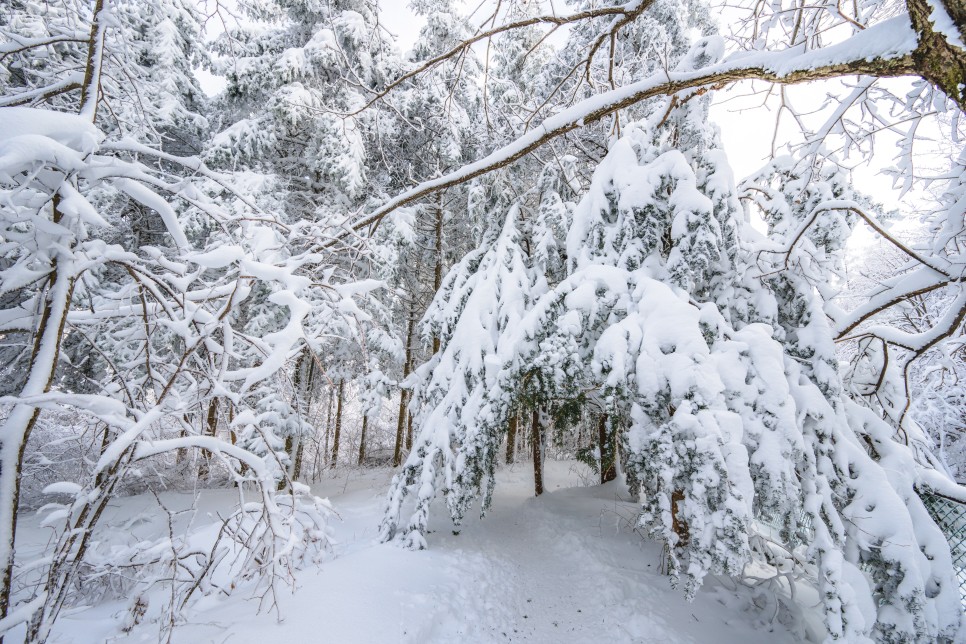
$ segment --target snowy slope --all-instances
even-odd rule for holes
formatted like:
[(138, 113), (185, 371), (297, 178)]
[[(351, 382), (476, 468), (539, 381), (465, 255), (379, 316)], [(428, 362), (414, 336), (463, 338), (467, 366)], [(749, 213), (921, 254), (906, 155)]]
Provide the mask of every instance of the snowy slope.
[[(754, 644), (802, 641), (776, 622), (769, 624), (776, 608), (763, 605), (758, 615), (735, 609), (743, 601), (720, 582), (712, 579), (689, 605), (660, 572), (661, 545), (642, 541), (630, 528), (636, 506), (621, 499), (627, 495), (619, 485), (575, 487), (592, 479), (583, 466), (568, 462), (548, 462), (545, 477), (548, 492), (538, 499), (532, 497), (532, 476), (527, 463), (501, 470), (491, 512), (481, 521), (471, 517), (457, 536), (441, 511), (429, 537), (429, 550), (416, 552), (374, 542), (391, 473), (387, 470), (347, 471), (317, 486), (316, 492), (329, 497), (343, 518), (336, 528), (337, 556), (316, 569), (300, 571), (295, 594), (283, 591), (278, 598), (282, 621), (240, 592), (230, 597), (207, 597), (191, 608), (190, 621), (174, 630), (173, 643), (361, 642), (673, 642)], [(157, 625), (143, 624), (126, 636), (118, 630), (128, 604), (119, 602), (64, 616), (52, 640), (59, 642), (158, 642)], [(205, 492), (200, 500), (203, 512), (216, 511), (231, 501), (229, 491)], [(116, 511), (131, 514), (153, 500), (139, 497), (120, 500)], [(43, 533), (31, 525), (25, 533), (37, 540)], [(162, 498), (173, 507), (179, 499), (173, 494)]]

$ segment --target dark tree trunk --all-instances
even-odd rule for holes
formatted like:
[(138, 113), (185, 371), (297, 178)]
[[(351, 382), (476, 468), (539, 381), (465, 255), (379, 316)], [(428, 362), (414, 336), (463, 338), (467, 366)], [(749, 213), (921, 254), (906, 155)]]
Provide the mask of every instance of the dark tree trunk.
[(604, 413), (600, 418), (598, 425), (598, 447), (600, 454), (600, 483), (602, 484), (615, 480), (617, 476), (616, 469), (616, 454), (613, 431), (609, 431), (608, 424), (608, 416)]
[[(111, 428), (105, 423), (100, 449), (99, 456), (103, 456), (111, 440)], [(99, 488), (105, 483), (105, 473), (102, 471), (95, 476), (95, 487)], [(183, 457), (183, 450), (177, 450), (176, 463), (180, 463)], [(182, 430), (180, 434), (183, 436), (185, 432)]]
[(413, 437), (413, 417), (411, 413), (410, 414), (407, 409), (406, 438), (405, 444), (407, 452), (411, 451), (412, 447)]
[[(399, 465), (402, 460), (402, 452), (407, 436), (406, 428), (408, 417), (407, 407), (408, 401), (408, 392), (400, 387), (400, 400), (397, 421), (397, 427), (393, 459), (392, 463), (394, 467)], [(414, 320), (414, 314), (411, 304), (409, 319), (407, 325), (405, 360), (403, 368), (403, 381), (409, 375), (412, 364), (412, 351)], [(411, 448), (411, 422), (410, 420), (408, 436), (408, 448)]]
[(678, 547), (687, 545), (689, 541), (689, 532), (687, 524), (680, 516), (680, 505), (684, 500), (685, 496), (683, 490), (675, 490), (672, 494), (671, 499), (672, 521), (672, 530), (678, 537)]
[(331, 459), (331, 466), (335, 467), (337, 463), (339, 450), (342, 422), (342, 418), (344, 395), (344, 380), (340, 380), (338, 389), (337, 402)]
[(514, 413), (510, 417), (508, 427), (506, 459), (506, 464), (512, 464), (514, 461), (515, 444), (517, 435), (518, 415)]
[(531, 432), (531, 436), (534, 476), (534, 486), (535, 496), (539, 496), (543, 493), (542, 442), (542, 435), (539, 408), (534, 407), (532, 414)]
[[(218, 397), (212, 398), (209, 403), (206, 417), (205, 436), (215, 437), (217, 432), (218, 412)], [(208, 478), (210, 471), (210, 463), (212, 456), (210, 450), (202, 449), (198, 475), (199, 480)]]
[(366, 445), (368, 422), (368, 417), (364, 415), (362, 425), (358, 457), (358, 465), (362, 466), (364, 463), (366, 455)]
[[(290, 435), (285, 437), (284, 446), (284, 451), (292, 457), (292, 454), (294, 450), (294, 437)], [(282, 491), (284, 489), (286, 482), (286, 477), (282, 476), (277, 482), (276, 487), (278, 491)]]

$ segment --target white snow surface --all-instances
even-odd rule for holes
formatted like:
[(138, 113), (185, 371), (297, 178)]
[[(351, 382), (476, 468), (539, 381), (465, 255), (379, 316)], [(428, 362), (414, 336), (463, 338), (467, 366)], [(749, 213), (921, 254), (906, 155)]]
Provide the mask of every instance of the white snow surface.
[[(468, 518), (457, 536), (443, 511), (432, 513), (427, 551), (410, 551), (375, 539), (392, 470), (341, 470), (312, 489), (331, 500), (343, 520), (335, 525), (336, 556), (297, 574), (296, 590), (285, 589), (278, 595), (280, 615), (258, 608), (258, 600), (243, 592), (203, 598), (187, 611), (187, 622), (176, 627), (171, 641), (182, 644), (296, 642), (382, 643), (511, 642), (551, 643), (586, 642), (773, 644), (802, 641), (777, 622), (770, 623), (774, 605), (754, 614), (743, 609), (753, 604), (735, 593), (731, 582), (709, 580), (690, 604), (660, 571), (662, 545), (644, 540), (631, 530), (638, 506), (628, 501), (625, 487), (617, 483), (579, 487), (593, 482), (594, 475), (582, 465), (571, 462), (546, 461), (544, 496), (533, 498), (530, 463), (501, 468), (492, 507), (485, 519)], [(120, 631), (131, 602), (123, 600), (66, 613), (56, 625), (51, 642), (158, 642), (158, 624), (142, 623), (127, 634)], [(194, 529), (202, 528), (215, 512), (225, 512), (237, 498), (231, 490), (202, 491)], [(18, 547), (37, 553), (48, 536), (35, 516), (21, 520)], [(135, 516), (156, 504), (151, 496), (120, 498), (112, 508), (115, 520)], [(160, 497), (170, 508), (189, 505), (191, 494), (164, 493)], [(149, 604), (164, 602), (163, 588), (148, 596)], [(160, 517), (155, 525), (140, 523), (137, 530), (161, 530)], [(8, 634), (9, 642), (19, 641), (23, 627)]]

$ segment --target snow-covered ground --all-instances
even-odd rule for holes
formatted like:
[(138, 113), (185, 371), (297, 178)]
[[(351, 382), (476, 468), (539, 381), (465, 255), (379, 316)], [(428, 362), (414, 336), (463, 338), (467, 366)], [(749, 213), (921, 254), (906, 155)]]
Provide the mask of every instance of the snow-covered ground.
[[(670, 588), (668, 578), (660, 573), (662, 546), (642, 539), (632, 530), (635, 507), (619, 484), (580, 487), (593, 479), (584, 466), (570, 462), (547, 462), (546, 493), (538, 499), (532, 497), (532, 474), (527, 463), (502, 469), (491, 510), (483, 521), (471, 517), (456, 535), (442, 508), (435, 512), (428, 550), (415, 552), (375, 541), (391, 470), (343, 470), (316, 486), (315, 492), (330, 499), (342, 518), (335, 524), (336, 554), (318, 567), (299, 571), (295, 591), (285, 590), (278, 597), (280, 618), (243, 592), (204, 598), (190, 608), (188, 623), (176, 627), (171, 641), (183, 643), (361, 642), (622, 642), (752, 644), (802, 641), (803, 633), (792, 634), (774, 618), (775, 605), (735, 591), (732, 582), (710, 579), (692, 604)], [(158, 642), (158, 626), (144, 623), (126, 636), (119, 629), (131, 601), (119, 601), (62, 616), (52, 642)], [(229, 490), (202, 492), (196, 528), (205, 522), (200, 517), (228, 508), (233, 496)], [(37, 546), (44, 534), (33, 517), (23, 522), (21, 547)], [(155, 503), (153, 496), (121, 499), (115, 511), (134, 516), (139, 509)], [(167, 494), (161, 498), (170, 507), (187, 504), (189, 495)]]

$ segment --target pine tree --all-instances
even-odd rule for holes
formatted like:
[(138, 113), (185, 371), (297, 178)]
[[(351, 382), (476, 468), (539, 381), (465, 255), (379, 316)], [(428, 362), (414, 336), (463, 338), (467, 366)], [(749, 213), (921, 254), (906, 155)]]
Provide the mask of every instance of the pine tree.
[[(912, 472), (912, 454), (889, 441), (889, 430), (846, 398), (835, 365), (834, 344), (819, 301), (794, 270), (766, 280), (739, 240), (755, 234), (743, 226), (735, 188), (714, 127), (706, 126), (709, 97), (677, 95), (641, 123), (629, 125), (596, 170), (589, 189), (576, 208), (567, 241), (569, 276), (536, 300), (520, 323), (495, 340), (511, 382), (539, 382), (541, 396), (579, 401), (584, 394), (604, 411), (626, 450), (628, 483), (641, 497), (640, 527), (667, 544), (672, 579), (681, 579), (690, 598), (708, 574), (738, 575), (760, 548), (755, 516), (783, 517), (783, 540), (804, 544), (817, 569), (829, 637), (853, 642), (869, 636), (916, 642), (950, 637), (958, 622), (955, 583), (949, 573), (947, 548), (934, 524), (918, 520), (926, 512), (913, 489), (914, 477), (893, 478), (889, 468), (903, 461)], [(407, 487), (419, 483), (419, 501), (404, 538), (424, 546), (425, 514), (436, 480), (448, 481), (444, 492), (456, 520), (472, 494), (489, 498), (491, 481), (470, 480), (477, 488), (449, 485), (448, 469), (429, 464), (394, 481), (383, 535), (391, 537)], [(467, 449), (463, 438), (489, 427), (481, 422), (466, 428), (466, 413), (456, 423), (439, 417), (432, 427), (454, 433), (457, 438), (433, 444), (432, 463), (462, 462)], [(879, 607), (876, 623), (865, 622), (852, 580), (861, 576), (859, 565), (872, 566), (872, 589)], [(702, 38), (678, 64), (680, 69), (693, 68), (721, 55), (721, 40)], [(834, 215), (814, 233), (833, 264), (842, 227)], [(458, 364), (433, 364), (435, 378), (458, 381), (466, 371)], [(477, 472), (492, 468), (495, 457), (482, 450), (474, 453)], [(882, 451), (877, 462), (860, 446), (865, 439)], [(776, 232), (776, 246), (786, 238)]]
[(416, 507), (403, 536), (412, 547), (426, 547), (424, 536), (430, 501), (434, 498), (437, 476), (447, 481), (447, 500), (454, 522), (460, 522), (474, 497), (481, 493), (483, 513), (489, 504), (497, 456), (509, 418), (514, 386), (505, 369), (507, 356), (501, 339), (520, 323), (530, 303), (545, 289), (545, 281), (527, 266), (518, 231), (519, 208), (513, 207), (506, 213), (502, 227), (489, 230), (480, 248), (468, 255), (451, 270), (423, 320), (424, 332), (440, 337), (441, 350), (417, 371), (418, 385), (413, 395), (418, 409), (415, 421), (417, 431), (413, 448), (400, 473), (395, 476), (382, 529), (385, 539), (395, 536), (400, 508), (412, 485), (418, 485)]
[(211, 162), (227, 169), (252, 171), (265, 175), (269, 182), (262, 188), (273, 195), (290, 223), (304, 221), (320, 225), (319, 236), (344, 217), (344, 210), (378, 196), (379, 173), (370, 168), (380, 130), (392, 126), (385, 113), (372, 111), (355, 114), (378, 89), (396, 75), (401, 64), (395, 51), (378, 26), (378, 10), (371, 0), (343, 0), (321, 3), (310, 0), (300, 0), (277, 5), (244, 5), (254, 23), (249, 27), (239, 26), (216, 41), (214, 70), (226, 76), (228, 84), (218, 108), (225, 113), (221, 131), (214, 137), (206, 153)]

